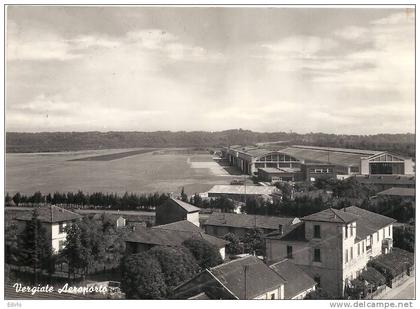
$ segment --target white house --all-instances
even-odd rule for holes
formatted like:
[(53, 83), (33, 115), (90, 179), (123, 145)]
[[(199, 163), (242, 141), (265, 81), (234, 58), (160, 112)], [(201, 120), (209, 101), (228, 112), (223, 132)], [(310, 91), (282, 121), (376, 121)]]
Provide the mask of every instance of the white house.
[[(80, 219), (81, 215), (71, 211), (52, 205), (35, 208), (38, 213), (38, 218), (46, 229), (47, 234), (51, 241), (51, 245), (55, 253), (56, 253), (63, 249), (67, 234), (66, 235), (65, 229), (68, 225), (75, 221)], [(18, 233), (21, 233), (24, 229), (27, 222), (31, 220), (33, 216), (33, 212), (26, 212), (16, 218), (18, 224)]]
[(302, 222), (295, 225), (293, 229), (283, 234), (274, 232), (267, 235), (266, 240), (266, 252), (268, 261), (276, 261), (287, 258), (306, 272), (324, 289), (337, 296), (342, 296), (347, 282), (358, 277), (366, 266), (370, 258), (390, 252), (392, 245), (392, 225), (397, 220), (353, 206), (340, 210), (330, 208), (314, 214), (301, 218)]

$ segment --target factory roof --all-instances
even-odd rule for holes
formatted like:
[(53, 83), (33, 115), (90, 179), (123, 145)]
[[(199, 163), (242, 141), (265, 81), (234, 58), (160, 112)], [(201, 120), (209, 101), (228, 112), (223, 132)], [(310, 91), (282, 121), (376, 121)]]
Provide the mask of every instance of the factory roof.
[(407, 188), (393, 187), (378, 193), (377, 195), (390, 196), (394, 196), (411, 197), (415, 197), (416, 191), (415, 193), (415, 188)]
[(243, 214), (223, 213), (219, 213), (213, 212), (209, 217), (205, 224), (206, 225), (222, 226), (242, 228), (260, 228), (277, 230), (279, 227), (279, 225), (283, 225), (284, 230), (285, 229), (300, 220), (293, 217), (277, 217), (273, 216), (251, 215)]
[(302, 170), (299, 168), (291, 168), (287, 167), (273, 168), (268, 167), (266, 168), (258, 168), (261, 170), (267, 173), (279, 174), (280, 173), (294, 173), (299, 172)]
[(203, 232), (198, 232), (175, 230), (160, 228), (159, 226), (152, 228), (138, 227), (128, 235), (127, 234), (126, 241), (131, 242), (147, 244), (155, 245), (172, 246), (180, 246), (185, 240), (190, 239), (201, 239), (205, 240), (219, 248), (224, 247), (228, 242), (222, 239), (206, 234)]
[(243, 194), (250, 195), (270, 195), (280, 190), (273, 186), (253, 186), (231, 185), (215, 185), (207, 192), (209, 193), (220, 194), (232, 194), (245, 195)]
[(414, 186), (415, 184), (415, 175), (356, 175), (355, 178), (358, 182), (366, 184), (374, 184), (395, 185), (409, 185)]

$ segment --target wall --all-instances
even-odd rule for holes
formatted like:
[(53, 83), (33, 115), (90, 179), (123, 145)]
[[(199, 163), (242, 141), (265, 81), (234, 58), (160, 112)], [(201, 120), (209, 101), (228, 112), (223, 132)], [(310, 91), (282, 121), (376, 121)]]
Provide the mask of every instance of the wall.
[(170, 200), (169, 200), (164, 203), (156, 208), (156, 225), (160, 225), (167, 224), (179, 221), (186, 220), (187, 218), (187, 211)]
[[(64, 242), (66, 240), (66, 236), (67, 236), (66, 232), (61, 232), (60, 234), (60, 228), (59, 230), (60, 223), (54, 223), (52, 224), (45, 224), (47, 227), (47, 225), (50, 226), (46, 229), (49, 229), (51, 232), (52, 247), (55, 253), (56, 252), (57, 253), (59, 251), (60, 247), (60, 242)], [(64, 222), (62, 223), (64, 228), (69, 224), (68, 222)]]
[(199, 216), (199, 212), (197, 211), (198, 212), (188, 213), (187, 214), (186, 219), (197, 226), (200, 227)]
[(262, 299), (266, 300), (270, 300), (273, 294), (274, 294), (274, 299), (278, 300), (279, 299), (284, 299), (284, 285), (281, 285), (281, 287), (271, 291), (265, 293), (253, 298), (254, 299), (258, 299), (262, 300)]
[(296, 300), (301, 300), (305, 298), (307, 294), (312, 293), (310, 292), (315, 291), (315, 285), (311, 288), (306, 290), (291, 298), (291, 299)]

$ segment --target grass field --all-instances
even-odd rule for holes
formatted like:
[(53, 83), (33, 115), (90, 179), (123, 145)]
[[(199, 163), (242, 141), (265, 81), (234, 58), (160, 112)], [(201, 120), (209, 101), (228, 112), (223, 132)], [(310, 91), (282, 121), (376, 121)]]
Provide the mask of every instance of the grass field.
[(18, 192), (29, 194), (39, 191), (43, 193), (65, 192), (82, 190), (86, 192), (111, 192), (122, 193), (127, 191), (140, 193), (151, 192), (179, 192), (183, 186), (187, 194), (206, 191), (216, 184), (228, 184), (235, 177), (228, 174), (220, 165), (213, 161), (210, 155), (203, 152), (180, 149), (167, 149), (121, 157), (117, 160), (83, 161), (77, 160), (88, 157), (117, 155), (123, 152), (140, 151), (140, 149), (115, 149), (113, 150), (103, 150), (72, 152), (44, 153), (6, 154), (6, 171), (5, 190), (11, 194)]
[(148, 149), (143, 149), (114, 153), (102, 155), (98, 155), (81, 158), (76, 159), (72, 159), (69, 161), (110, 161), (119, 159), (127, 157), (154, 151), (156, 149), (150, 148), (146, 148)]

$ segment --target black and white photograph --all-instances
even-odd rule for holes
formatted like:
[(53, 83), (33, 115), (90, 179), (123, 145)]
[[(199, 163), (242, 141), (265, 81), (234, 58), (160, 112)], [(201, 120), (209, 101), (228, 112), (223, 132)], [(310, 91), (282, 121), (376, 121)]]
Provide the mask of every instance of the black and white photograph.
[[(319, 304), (326, 308), (348, 307), (414, 308), (416, 303), (415, 260), (416, 135), (416, 5), (362, 5), (320, 4), (313, 5), (249, 4), (19, 4), (4, 4), (4, 104), (3, 161), (4, 303), (7, 308), (39, 307), (29, 301), (56, 300), (46, 305), (60, 306), (59, 300), (85, 300), (89, 308), (103, 300), (177, 300), (176, 306), (205, 304), (205, 300), (268, 300), (279, 300), (287, 308)], [(138, 309), (143, 303), (123, 302)]]

